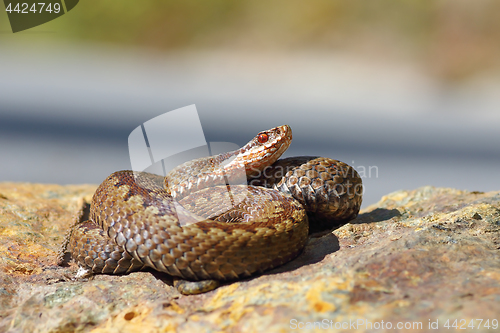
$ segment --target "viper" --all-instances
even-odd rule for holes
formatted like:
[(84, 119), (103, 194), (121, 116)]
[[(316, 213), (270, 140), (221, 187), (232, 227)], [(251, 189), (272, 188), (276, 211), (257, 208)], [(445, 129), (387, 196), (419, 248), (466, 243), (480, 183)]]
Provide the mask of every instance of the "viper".
[[(292, 142), (292, 131), (287, 124), (260, 133), (240, 149), (219, 155), (192, 160), (177, 166), (164, 177), (145, 172), (121, 171), (113, 173), (99, 186), (93, 196), (88, 219), (72, 227), (63, 246), (63, 251), (71, 254), (80, 267), (91, 273), (124, 274), (148, 267), (166, 273), (179, 280), (176, 285), (182, 294), (193, 294), (214, 289), (220, 281), (238, 280), (274, 268), (295, 258), (303, 250), (310, 232), (334, 228), (356, 217), (360, 208), (363, 190), (361, 178), (354, 168), (340, 161), (322, 157), (295, 157), (278, 160)], [(182, 281), (199, 281), (193, 283)]]

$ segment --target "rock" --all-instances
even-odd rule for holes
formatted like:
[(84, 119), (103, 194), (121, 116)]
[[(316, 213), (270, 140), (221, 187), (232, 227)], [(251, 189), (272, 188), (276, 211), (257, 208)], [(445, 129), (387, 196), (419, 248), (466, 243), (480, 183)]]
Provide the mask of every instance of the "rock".
[(259, 276), (225, 285), (209, 293), (192, 296), (182, 296), (174, 289), (168, 275), (152, 272), (139, 272), (121, 276), (98, 275), (86, 280), (72, 280), (77, 270), (77, 266), (61, 267), (56, 265), (57, 251), (84, 200), (88, 201), (96, 187), (87, 185), (68, 186), (10, 183), (0, 183), (0, 332), (88, 332), (171, 332), (222, 332), (282, 332), (302, 328), (331, 329), (341, 331), (394, 331), (399, 322), (405, 332), (429, 331), (429, 326), (447, 331), (446, 324), (469, 328), (474, 323), (474, 332), (492, 332), (500, 319), (500, 192), (481, 193), (429, 187), (389, 194), (378, 203), (363, 210), (357, 219), (333, 231), (311, 236), (304, 253), (294, 261)]

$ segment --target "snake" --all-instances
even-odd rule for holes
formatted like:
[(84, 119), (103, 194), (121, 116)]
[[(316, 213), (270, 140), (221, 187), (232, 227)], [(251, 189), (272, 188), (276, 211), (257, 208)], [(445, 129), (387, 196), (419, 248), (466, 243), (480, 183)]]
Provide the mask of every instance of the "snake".
[(282, 265), (297, 257), (305, 247), (309, 234), (315, 231), (335, 228), (355, 218), (361, 206), (363, 189), (361, 178), (354, 168), (343, 162), (325, 157), (303, 156), (279, 159), (292, 143), (291, 126), (283, 125), (259, 133), (239, 150), (192, 160), (173, 168), (165, 177), (145, 172), (126, 170), (113, 173), (100, 184), (92, 197), (88, 219), (72, 227), (63, 246), (80, 267), (91, 274), (124, 274), (148, 268), (166, 273), (182, 282), (191, 280), (194, 284), (176, 285), (183, 294), (194, 294), (214, 289), (221, 282), (240, 280)]

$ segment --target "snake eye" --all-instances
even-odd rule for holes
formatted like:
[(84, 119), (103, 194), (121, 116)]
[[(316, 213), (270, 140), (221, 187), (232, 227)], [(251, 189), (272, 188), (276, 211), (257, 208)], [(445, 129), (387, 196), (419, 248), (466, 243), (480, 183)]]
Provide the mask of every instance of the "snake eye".
[(257, 140), (258, 138), (258, 140), (260, 143), (264, 143), (268, 141), (269, 138), (267, 134), (263, 133), (261, 134), (259, 134)]

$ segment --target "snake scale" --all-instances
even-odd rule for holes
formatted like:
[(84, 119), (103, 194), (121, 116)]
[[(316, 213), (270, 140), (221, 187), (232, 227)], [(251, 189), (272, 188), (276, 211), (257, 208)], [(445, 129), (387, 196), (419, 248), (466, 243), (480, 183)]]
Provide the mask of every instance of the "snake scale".
[[(278, 160), (291, 143), (292, 138), (291, 127), (284, 125), (260, 133), (239, 150), (215, 156), (189, 161), (171, 170), (165, 178), (145, 172), (121, 171), (111, 174), (96, 190), (91, 203), (89, 219), (73, 227), (68, 235), (64, 248), (80, 266), (94, 273), (121, 274), (149, 267), (187, 281), (226, 281), (240, 279), (282, 265), (299, 255), (305, 245), (310, 229), (314, 231), (331, 228), (343, 224), (357, 216), (362, 200), (362, 181), (355, 169), (343, 162), (321, 157), (296, 157)], [(231, 185), (238, 170), (246, 174), (248, 185)], [(200, 285), (200, 290), (180, 289), (185, 294), (203, 292), (214, 288)]]

